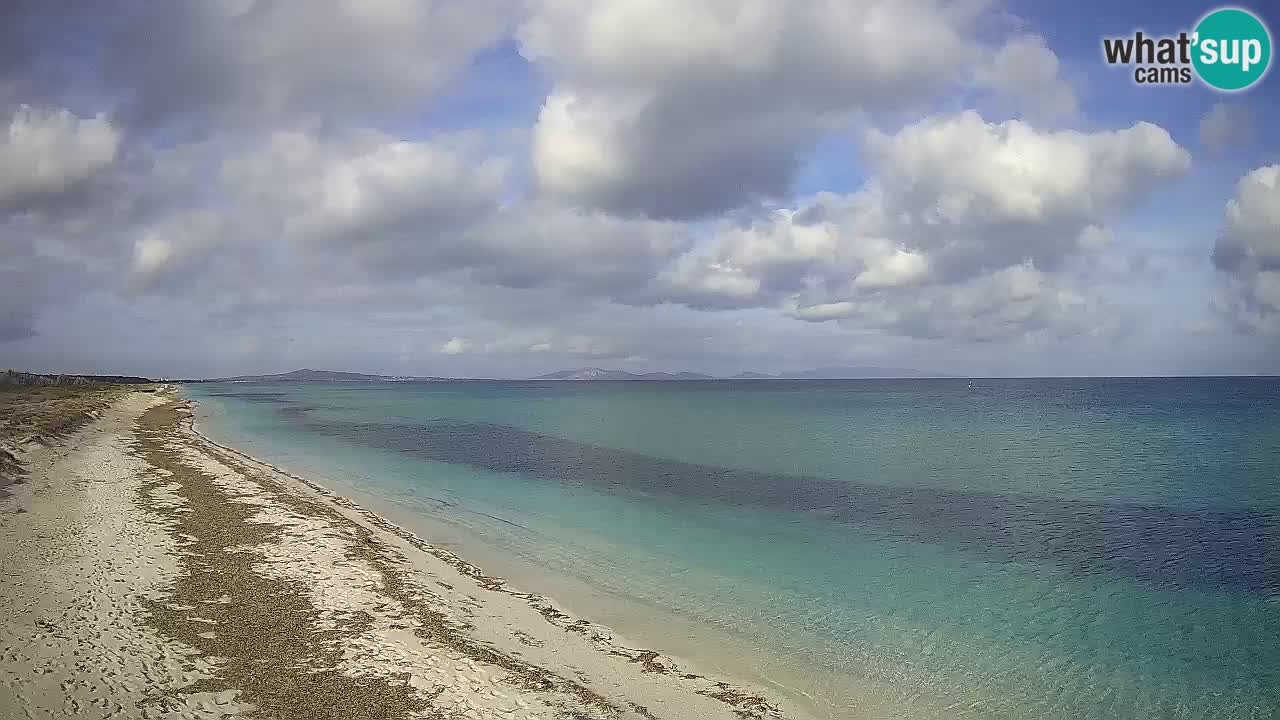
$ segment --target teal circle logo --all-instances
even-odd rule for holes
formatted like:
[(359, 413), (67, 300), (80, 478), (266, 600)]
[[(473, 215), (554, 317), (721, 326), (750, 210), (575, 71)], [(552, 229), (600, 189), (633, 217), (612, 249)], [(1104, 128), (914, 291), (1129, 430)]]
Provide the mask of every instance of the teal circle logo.
[(1259, 81), (1267, 70), (1271, 55), (1271, 38), (1267, 28), (1260, 19), (1248, 11), (1237, 8), (1222, 8), (1205, 15), (1195, 28), (1193, 38), (1194, 47), (1192, 61), (1201, 80), (1210, 86), (1219, 90), (1231, 92), (1245, 89)]

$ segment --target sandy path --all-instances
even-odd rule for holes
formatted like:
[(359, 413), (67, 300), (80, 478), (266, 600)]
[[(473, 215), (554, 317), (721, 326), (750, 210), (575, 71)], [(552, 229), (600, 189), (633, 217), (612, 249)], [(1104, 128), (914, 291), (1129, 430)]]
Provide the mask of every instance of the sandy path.
[(802, 718), (801, 712), (682, 668), (679, 660), (631, 647), (607, 628), (570, 617), (547, 599), (513, 590), (457, 557), (316, 486), (210, 442), (191, 430), (189, 410), (173, 396), (134, 393), (61, 446), (28, 458), (31, 479), (18, 501), (27, 512), (0, 516), (0, 618), (0, 717), (126, 717), (425, 718)]

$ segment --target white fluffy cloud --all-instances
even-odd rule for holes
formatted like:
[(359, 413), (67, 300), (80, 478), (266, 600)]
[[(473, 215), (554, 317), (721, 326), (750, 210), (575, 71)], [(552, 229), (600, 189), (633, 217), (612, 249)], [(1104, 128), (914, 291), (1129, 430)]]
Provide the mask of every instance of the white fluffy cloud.
[(90, 118), (81, 118), (65, 110), (51, 111), (22, 106), (13, 114), (5, 135), (0, 138), (0, 210), (65, 192), (109, 166), (115, 161), (121, 140), (119, 132), (101, 115)]
[(1181, 175), (1189, 166), (1189, 155), (1161, 128), (1143, 122), (1124, 130), (1093, 133), (1038, 131), (1022, 122), (986, 123), (974, 112), (926, 119), (892, 134), (871, 133), (867, 148), (877, 173), (865, 188), (847, 197), (823, 193), (801, 209), (779, 211), (746, 227), (724, 226), (710, 247), (683, 257), (658, 278), (662, 297), (700, 307), (784, 306), (797, 319), (816, 321), (847, 319), (920, 337), (953, 336), (987, 339), (1048, 328), (1067, 333), (1084, 332), (1098, 317), (1096, 303), (1080, 294), (1060, 272), (1075, 257), (1098, 250), (1108, 216), (1139, 204), (1156, 187)]
[(798, 0), (793, 2), (721, 0), (707, 2), (619, 0), (538, 0), (518, 34), (524, 56), (548, 68), (556, 82), (534, 129), (534, 167), (542, 188), (572, 200), (622, 213), (688, 219), (731, 208), (753, 199), (783, 195), (804, 151), (823, 130), (843, 124), (857, 110), (908, 107), (962, 76), (978, 51), (968, 34), (975, 4), (948, 5), (932, 0)]
[(872, 133), (867, 146), (875, 162), (886, 215), (907, 224), (910, 242), (963, 265), (980, 253), (984, 262), (1007, 266), (1029, 259), (1048, 267), (1074, 251), (1081, 232), (1091, 224), (1101, 224), (1109, 214), (1135, 206), (1160, 185), (1184, 174), (1190, 168), (1190, 155), (1161, 127), (1143, 122), (1126, 129), (1088, 133), (1073, 131), (1042, 132), (1023, 122), (987, 123), (974, 111), (926, 119), (891, 135)]
[(927, 219), (941, 223), (1048, 222), (1063, 219), (1096, 217), (1148, 195), (1153, 184), (1184, 173), (1190, 167), (1190, 156), (1159, 126), (1143, 122), (1123, 130), (1088, 133), (1073, 131), (1042, 132), (1023, 122), (988, 123), (974, 110), (958, 114), (929, 118), (891, 135), (872, 133), (868, 145), (875, 158), (882, 186), (911, 205), (931, 214)]
[(1235, 193), (1226, 205), (1223, 229), (1214, 247), (1212, 258), (1215, 266), (1226, 274), (1230, 283), (1230, 293), (1221, 299), (1221, 304), (1244, 329), (1280, 333), (1280, 164), (1256, 168), (1238, 182)]

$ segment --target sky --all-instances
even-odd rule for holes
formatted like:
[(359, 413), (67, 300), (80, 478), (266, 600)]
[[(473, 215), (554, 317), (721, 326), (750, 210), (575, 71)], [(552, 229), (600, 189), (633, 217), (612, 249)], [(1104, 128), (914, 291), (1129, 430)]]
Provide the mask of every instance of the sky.
[[(1183, 2), (1000, 0), (221, 0), (187, 3), (10, 0), (0, 5), (0, 368), (192, 377), (278, 372), (304, 367), (404, 375), (519, 378), (581, 365), (647, 371), (776, 372), (830, 365), (874, 365), (978, 376), (1280, 374), (1280, 122), (1280, 80), (1273, 71), (1246, 91), (1224, 94), (1202, 84), (1139, 87), (1129, 69), (1104, 64), (1101, 38), (1188, 30), (1215, 4)], [(1238, 2), (1278, 28), (1277, 6)]]

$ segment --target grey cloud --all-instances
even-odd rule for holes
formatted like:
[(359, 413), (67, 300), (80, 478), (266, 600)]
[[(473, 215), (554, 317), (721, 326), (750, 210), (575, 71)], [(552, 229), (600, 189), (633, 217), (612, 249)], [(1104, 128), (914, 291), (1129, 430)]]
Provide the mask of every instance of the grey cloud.
[[(642, 371), (675, 367), (729, 374), (744, 369), (744, 358), (750, 358), (751, 369), (800, 368), (812, 363), (813, 354), (844, 359), (872, 353), (881, 342), (837, 326), (810, 327), (764, 311), (743, 311), (727, 313), (704, 313), (677, 306), (640, 307), (606, 303), (596, 303), (577, 309), (568, 322), (550, 313), (528, 322), (466, 322), (466, 360), (491, 367), (524, 367), (532, 374), (584, 364), (609, 366)], [(451, 339), (453, 329), (439, 336), (441, 343)]]
[[(213, 142), (142, 154), (113, 171), (111, 202), (49, 216), (10, 219), (8, 237), (20, 238), (25, 254), (48, 242), (94, 266), (77, 263), (49, 284), (75, 301), (85, 293), (108, 286), (129, 303), (145, 304), (159, 296), (192, 322), (191, 332), (242, 333), (269, 323), (315, 327), (319, 317), (363, 317), (385, 329), (394, 315), (407, 313), (409, 325), (441, 321), (443, 307), (466, 313), (473, 323), (485, 316), (526, 323), (550, 316), (567, 320), (602, 297), (632, 297), (646, 287), (658, 267), (688, 247), (687, 229), (675, 223), (626, 219), (549, 203), (503, 203), (503, 162), (491, 162), (474, 139), (444, 136), (421, 142), (406, 142), (377, 133), (285, 134), (247, 145)], [(23, 300), (22, 335), (26, 337), (37, 315), (55, 305), (25, 285), (9, 284)], [(31, 261), (9, 256), (19, 267)]]
[(0, 313), (0, 343), (12, 342), (29, 339), (35, 336), (34, 321), (34, 316), (14, 310), (7, 310)]
[[(237, 268), (224, 268), (230, 255), (220, 252), (242, 240), (231, 220), (238, 216), (209, 196), (202, 173), (192, 168), (209, 148), (183, 146), (167, 151), (127, 144), (111, 164), (64, 188), (59, 182), (37, 196), (27, 192), (22, 203), (0, 216), (0, 269), (12, 269), (12, 279), (5, 281), (0, 306), (22, 310), (16, 314), (31, 328), (45, 328), (46, 324), (37, 322), (43, 315), (78, 305), (84, 297), (110, 293), (137, 303), (146, 294), (206, 296), (252, 293), (252, 287), (235, 287), (239, 283), (250, 284), (261, 278), (250, 261)], [(36, 161), (57, 169), (59, 143), (47, 143)]]
[(858, 325), (883, 329), (922, 339), (954, 338), (985, 342), (1023, 338), (1043, 334), (1060, 340), (1086, 334), (1105, 334), (1120, 329), (1116, 319), (1099, 300), (1086, 297), (1059, 278), (1039, 271), (1028, 265), (1007, 268), (952, 286), (928, 286), (909, 293), (872, 295), (852, 301), (797, 308), (791, 312), (795, 317), (812, 321), (847, 320)]
[(534, 164), (541, 188), (574, 201), (622, 213), (681, 219), (707, 216), (760, 198), (782, 196), (797, 168), (800, 153), (815, 142), (821, 131), (845, 122), (857, 110), (909, 107), (963, 74), (978, 50), (967, 34), (974, 15), (927, 0), (833, 3), (643, 2), (612, 0), (606, 3), (538, 1), (519, 33), (524, 55), (550, 69), (557, 82), (535, 126)]
[(1050, 122), (1073, 117), (1079, 110), (1074, 88), (1061, 76), (1061, 65), (1057, 56), (1039, 35), (1023, 35), (1011, 38), (994, 54), (988, 63), (979, 66), (976, 72), (976, 83), (990, 88), (1020, 115), (1037, 121)]
[(0, 311), (3, 340), (12, 343), (36, 337), (41, 315), (48, 309), (75, 305), (84, 294), (112, 285), (120, 269), (118, 263), (123, 243), (122, 222), (134, 212), (128, 200), (118, 195), (122, 158), (118, 153), (119, 137), (113, 126), (102, 118), (83, 119), (63, 110), (41, 110), (24, 107), (17, 109), (8, 132), (0, 142)]
[(295, 3), (266, 0), (236, 0), (218, 3), (135, 3), (111, 8), (112, 17), (103, 19), (117, 31), (109, 39), (104, 73), (106, 82), (123, 92), (121, 112), (132, 122), (154, 127), (164, 123), (196, 128), (256, 124), (268, 119), (303, 116), (352, 118), (411, 107), (438, 89), (479, 50), (498, 41), (509, 20), (513, 4), (505, 0), (403, 2)]
[(37, 53), (35, 23), (37, 16), (35, 11), (43, 4), (42, 0), (13, 0), (0, 6), (0, 77), (4, 77)]
[(64, 58), (58, 57), (54, 39), (67, 36), (84, 37), (92, 35), (92, 28), (86, 21), (85, 4), (59, 0), (8, 0), (0, 5), (0, 108), (10, 109), (22, 103), (63, 105), (64, 94), (73, 83), (72, 72)]
[(222, 178), (227, 193), (243, 206), (255, 209), (262, 223), (274, 223), (285, 239), (306, 250), (341, 249), (363, 257), (370, 265), (382, 264), (389, 268), (421, 269), (415, 261), (422, 248), (431, 247), (496, 210), (506, 181), (506, 162), (477, 155), (476, 144), (464, 136), (416, 142), (403, 141), (375, 132), (357, 132), (328, 135), (291, 132), (275, 134), (263, 147), (243, 149), (224, 163)]
[(29, 265), (23, 264), (27, 266), (20, 270), (16, 267), (0, 267), (0, 343), (12, 342), (34, 337), (36, 317), (35, 305), (45, 299), (33, 296), (41, 294), (41, 285), (43, 278), (32, 279)]
[(1244, 176), (1237, 184), (1235, 193), (1226, 205), (1222, 230), (1213, 248), (1212, 262), (1226, 277), (1228, 286), (1223, 294), (1216, 299), (1217, 306), (1239, 327), (1250, 332), (1280, 334), (1280, 164), (1256, 168)]
[(234, 206), (242, 209), (242, 231), (286, 252), (288, 261), (330, 261), (353, 277), (393, 283), (465, 271), (475, 283), (528, 288), (558, 285), (594, 296), (622, 296), (644, 286), (659, 266), (688, 247), (686, 228), (675, 223), (618, 218), (599, 211), (577, 209), (549, 201), (502, 202), (507, 188), (506, 161), (486, 155), (484, 143), (470, 135), (411, 142), (369, 132), (324, 136), (302, 133), (279, 133), (263, 147), (245, 149), (224, 164), (222, 183)]
[(216, 253), (225, 239), (237, 230), (233, 224), (220, 215), (209, 211), (197, 210), (176, 213), (162, 220), (139, 229), (134, 235), (129, 263), (129, 287), (132, 291), (174, 294), (188, 294), (198, 291), (202, 280), (217, 273), (209, 264), (220, 260)]
[(0, 142), (0, 211), (21, 209), (22, 205), (66, 193), (82, 182), (107, 168), (115, 161), (121, 135), (103, 116), (80, 118), (65, 110), (43, 110), (22, 105), (14, 113)]
[(1256, 117), (1251, 107), (1239, 102), (1217, 102), (1201, 119), (1199, 126), (1199, 135), (1200, 143), (1211, 151), (1221, 151), (1231, 147), (1241, 148), (1249, 146), (1253, 141), (1256, 128)]
[[(11, 239), (5, 239), (5, 251), (0, 257), (0, 343), (10, 343), (35, 337), (40, 313), (48, 307), (75, 303), (80, 297), (80, 288), (91, 283), (83, 283), (84, 267), (79, 261), (54, 258), (40, 253), (32, 245), (10, 245)], [(0, 237), (7, 236), (7, 228), (0, 224)]]
[(623, 300), (640, 291), (663, 265), (688, 247), (687, 229), (678, 224), (655, 221), (622, 219), (599, 212), (536, 204), (507, 210), (494, 216), (473, 230), (457, 256), (468, 261), (482, 277), (514, 287), (560, 284), (589, 295)]

